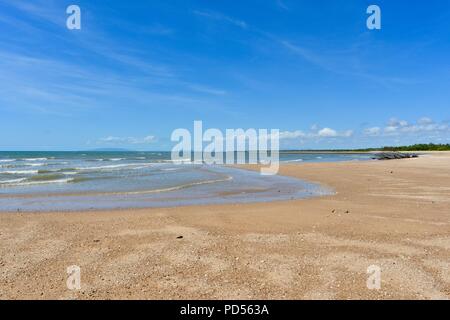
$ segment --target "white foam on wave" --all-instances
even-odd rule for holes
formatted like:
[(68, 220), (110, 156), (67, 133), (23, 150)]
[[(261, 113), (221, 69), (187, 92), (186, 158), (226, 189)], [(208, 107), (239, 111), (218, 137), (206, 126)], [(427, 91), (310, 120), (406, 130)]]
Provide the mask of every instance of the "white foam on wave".
[(172, 160), (162, 160), (162, 162), (178, 164), (194, 164), (194, 162), (189, 158), (185, 158), (187, 159), (174, 160), (170, 159)]
[(9, 171), (4, 171), (0, 172), (0, 173), (5, 174), (18, 175), (16, 174), (26, 175), (30, 175), (37, 174), (38, 172), (38, 170), (13, 170)]
[(178, 171), (182, 169), (179, 168), (167, 168), (163, 169), (160, 170), (164, 171)]
[(26, 158), (21, 160), (28, 161), (45, 161), (49, 159), (47, 158)]
[(107, 193), (107, 194), (112, 195), (121, 195), (125, 194), (128, 195), (137, 195), (146, 194), (161, 193), (166, 192), (175, 191), (188, 188), (191, 187), (203, 185), (212, 184), (223, 182), (225, 182), (233, 180), (233, 176), (228, 176), (222, 179), (210, 180), (189, 183), (172, 187), (163, 188), (159, 189), (147, 190), (138, 191), (122, 192)]
[(27, 179), (25, 178), (18, 178), (20, 179), (16, 179), (6, 180), (0, 181), (0, 185), (4, 185), (13, 184), (24, 181)]
[(293, 160), (290, 160), (284, 161), (288, 163), (293, 162), (302, 162), (305, 160), (301, 159), (297, 159)]
[(105, 161), (113, 161), (115, 162), (125, 160), (125, 158), (97, 158), (99, 159), (94, 159), (94, 161), (104, 162)]
[(116, 169), (126, 167), (132, 167), (137, 165), (135, 164), (121, 164), (117, 165), (108, 165), (104, 166), (88, 167), (82, 167), (74, 168), (77, 170), (84, 171), (101, 170)]
[(0, 162), (12, 162), (16, 161), (16, 159), (0, 159)]
[(42, 166), (46, 166), (46, 164), (44, 163), (26, 163), (22, 165), (25, 166), (29, 166), (33, 167)]
[(27, 167), (39, 167), (46, 166), (49, 164), (41, 163), (27, 163), (21, 164), (15, 163), (17, 164), (6, 164), (0, 165), (1, 168), (10, 168)]
[(73, 178), (59, 179), (55, 180), (39, 181), (25, 181), (28, 179), (24, 178), (21, 178), (23, 179), (17, 179), (6, 181), (1, 182), (0, 185), (3, 187), (27, 186), (35, 185), (50, 184), (59, 184), (68, 183), (75, 180)]
[(142, 164), (133, 164), (138, 166), (131, 168), (134, 170), (147, 169), (145, 168), (153, 167), (157, 164), (154, 163), (146, 163)]

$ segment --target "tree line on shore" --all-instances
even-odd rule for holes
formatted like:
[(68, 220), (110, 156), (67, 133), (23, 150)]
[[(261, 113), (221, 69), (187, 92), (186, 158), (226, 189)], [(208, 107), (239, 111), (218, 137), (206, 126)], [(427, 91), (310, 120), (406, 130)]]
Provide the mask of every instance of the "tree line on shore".
[(418, 151), (450, 151), (450, 144), (438, 144), (431, 143), (427, 144), (416, 144), (405, 146), (388, 146), (377, 148), (352, 149), (338, 149), (316, 150), (280, 150), (281, 153), (302, 152), (373, 152), (377, 151), (390, 152)]
[(450, 151), (450, 144), (436, 144), (430, 143), (428, 144), (417, 144), (406, 146), (387, 146), (380, 148), (359, 149), (358, 151), (394, 151), (398, 152), (403, 151)]

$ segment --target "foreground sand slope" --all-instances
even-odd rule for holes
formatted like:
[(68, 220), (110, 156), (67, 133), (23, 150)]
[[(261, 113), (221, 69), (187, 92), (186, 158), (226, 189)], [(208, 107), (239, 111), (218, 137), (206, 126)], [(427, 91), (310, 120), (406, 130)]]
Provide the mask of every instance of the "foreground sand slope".
[[(279, 173), (322, 183), (336, 189), (337, 195), (314, 199), (258, 204), (246, 204), (81, 213), (0, 214), (0, 298), (85, 299), (115, 298), (184, 299), (208, 298), (251, 299), (374, 298), (449, 299), (450, 293), (450, 155), (443, 152), (419, 158), (381, 162), (320, 163), (283, 166)], [(80, 265), (82, 286), (80, 292), (66, 289), (66, 268), (71, 265)], [(367, 267), (371, 265), (380, 265), (382, 272), (382, 286), (379, 291), (366, 288)]]

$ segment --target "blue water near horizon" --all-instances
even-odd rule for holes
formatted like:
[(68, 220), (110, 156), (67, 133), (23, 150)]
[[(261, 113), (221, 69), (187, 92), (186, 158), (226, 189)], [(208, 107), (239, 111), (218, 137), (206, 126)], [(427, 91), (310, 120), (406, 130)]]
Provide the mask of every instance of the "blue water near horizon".
[[(203, 204), (260, 202), (304, 198), (332, 193), (321, 186), (294, 178), (278, 176), (263, 176), (258, 173), (230, 167), (212, 166), (190, 163), (179, 164), (171, 162), (171, 152), (154, 152), (92, 151), (90, 152), (0, 152), (0, 211), (62, 211), (100, 209), (158, 207)], [(336, 161), (357, 161), (370, 159), (370, 154), (286, 154), (282, 153), (279, 161), (289, 163)]]

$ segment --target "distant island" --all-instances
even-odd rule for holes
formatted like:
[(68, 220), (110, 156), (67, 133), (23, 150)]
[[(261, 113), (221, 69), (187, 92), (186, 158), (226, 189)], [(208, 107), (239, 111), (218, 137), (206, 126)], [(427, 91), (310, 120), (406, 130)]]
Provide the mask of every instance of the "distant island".
[(122, 148), (96, 148), (98, 149), (86, 150), (88, 152), (133, 152), (133, 150), (130, 150)]

